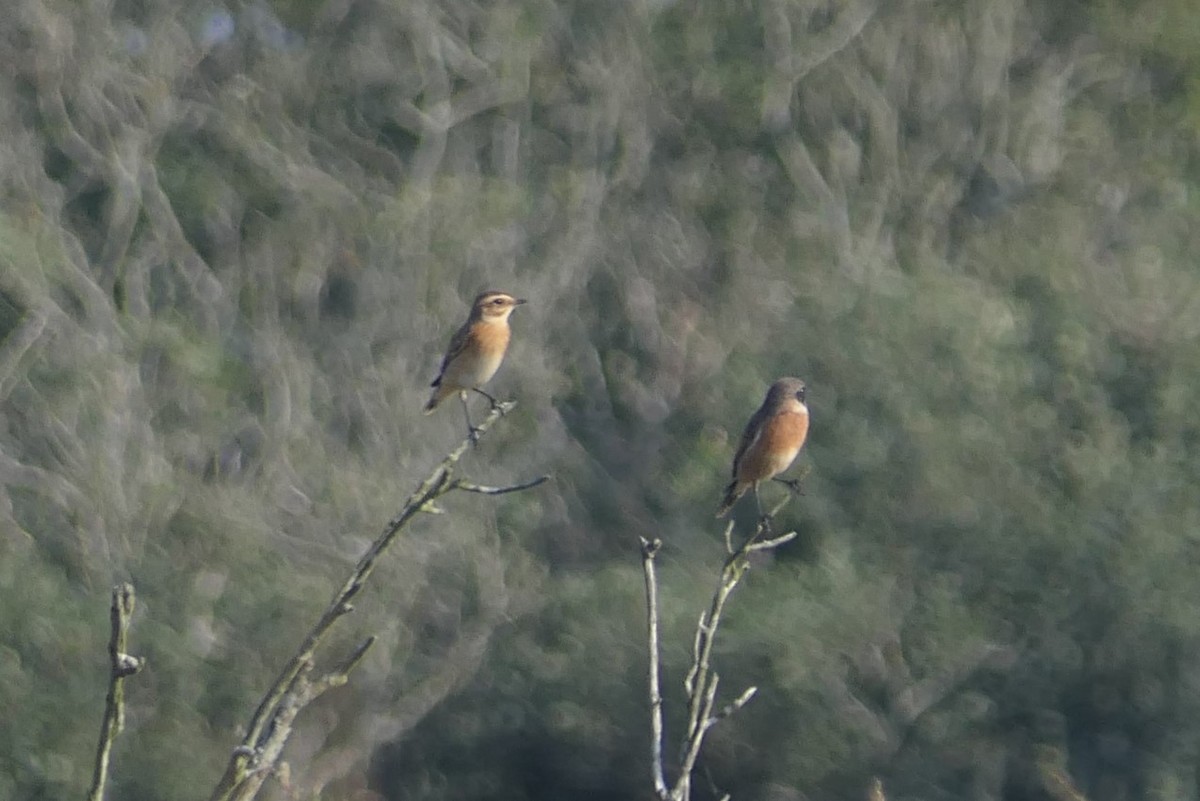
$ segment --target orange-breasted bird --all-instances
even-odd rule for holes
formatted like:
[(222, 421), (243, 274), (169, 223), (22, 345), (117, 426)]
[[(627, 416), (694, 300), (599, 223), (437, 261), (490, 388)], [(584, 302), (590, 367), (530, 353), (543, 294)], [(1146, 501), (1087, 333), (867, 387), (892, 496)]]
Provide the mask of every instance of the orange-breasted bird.
[(748, 422), (733, 460), (732, 478), (716, 516), (723, 518), (748, 489), (753, 489), (757, 500), (759, 483), (776, 477), (791, 465), (804, 444), (809, 426), (809, 413), (805, 403), (806, 387), (802, 380), (792, 377), (782, 377), (772, 384), (763, 403)]
[(457, 392), (462, 403), (470, 435), (474, 438), (476, 430), (471, 422), (466, 400), (468, 391), (474, 391), (488, 398), (494, 408), (497, 404), (497, 400), (480, 387), (492, 378), (502, 362), (511, 337), (509, 318), (514, 309), (527, 301), (499, 291), (486, 291), (476, 297), (467, 320), (452, 337), (438, 375), (432, 383), (433, 393), (423, 409), (426, 414), (431, 413), (446, 398)]

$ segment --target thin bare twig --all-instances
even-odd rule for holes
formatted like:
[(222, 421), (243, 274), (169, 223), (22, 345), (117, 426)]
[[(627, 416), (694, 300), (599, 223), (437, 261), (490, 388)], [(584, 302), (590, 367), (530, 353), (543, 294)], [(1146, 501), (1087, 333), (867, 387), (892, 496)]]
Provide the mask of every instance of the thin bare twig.
[(744, 549), (747, 553), (754, 552), (776, 548), (794, 539), (798, 536), (798, 532), (792, 531), (783, 535), (766, 540), (752, 541), (745, 544)]
[(348, 682), (350, 673), (364, 657), (377, 638), (372, 636), (366, 639), (337, 666), (322, 676), (313, 679), (313, 663), (306, 662), (284, 694), (277, 707), (278, 713), (272, 721), (272, 729), (280, 734), (268, 739), (265, 746), (256, 753), (252, 751), (238, 751), (238, 756), (247, 755), (251, 758), (246, 764), (247, 776), (244, 784), (238, 791), (238, 797), (251, 798), (260, 790), (263, 783), (271, 776), (283, 777), (289, 774), (286, 763), (281, 762), (283, 751), (297, 715), (307, 706), (330, 689), (342, 686)]
[(362, 642), (342, 663), (313, 683), (314, 691), (314, 698), (328, 690), (342, 686), (347, 683), (350, 674), (357, 666), (365, 656), (368, 651), (375, 643), (377, 638), (372, 635)]
[(714, 724), (720, 720), (730, 716), (739, 709), (745, 706), (754, 696), (757, 692), (757, 686), (749, 686), (737, 699), (723, 707), (720, 711), (710, 722)]
[(105, 711), (97, 752), (92, 785), (88, 795), (88, 801), (102, 801), (107, 783), (111, 751), (114, 741), (124, 728), (124, 680), (140, 671), (145, 663), (143, 659), (126, 653), (129, 626), (135, 606), (135, 594), (132, 584), (124, 583), (114, 587), (112, 592), (111, 619), (111, 632), (109, 645), (110, 667), (110, 678)]
[(535, 487), (550, 480), (551, 476), (544, 475), (531, 480), (513, 485), (497, 487), (476, 484), (458, 478), (452, 484), (452, 489), (488, 495), (497, 495), (520, 491)]
[[(446, 456), (409, 497), (401, 509), (385, 526), (383, 531), (360, 559), (343, 585), (334, 595), (324, 613), (304, 639), (300, 647), (264, 696), (253, 716), (242, 741), (233, 751), (225, 772), (211, 796), (212, 801), (247, 801), (254, 798), (265, 779), (276, 770), (297, 712), (326, 690), (345, 683), (349, 673), (360, 661), (373, 642), (373, 638), (363, 643), (333, 671), (318, 679), (311, 678), (315, 654), (336, 622), (353, 610), (352, 600), (364, 587), (382, 554), (392, 543), (401, 529), (417, 514), (436, 508), (435, 501), (453, 490), (478, 491), (491, 488), (469, 489), (479, 486), (453, 478), (453, 471), (462, 457), (472, 446), (472, 439), (468, 437)], [(498, 403), (475, 430), (476, 440), (490, 429), (500, 417), (515, 408), (515, 403)], [(536, 486), (546, 479), (542, 478), (500, 490), (509, 492)]]
[(680, 779), (676, 798), (686, 798), (688, 790), (683, 788), (690, 788), (690, 778), (700, 751), (706, 733), (714, 721), (711, 714), (714, 707), (719, 683), (719, 675), (712, 671), (699, 706), (699, 713), (694, 731), (689, 731), (689, 735), (685, 742), (685, 752), (681, 761)]

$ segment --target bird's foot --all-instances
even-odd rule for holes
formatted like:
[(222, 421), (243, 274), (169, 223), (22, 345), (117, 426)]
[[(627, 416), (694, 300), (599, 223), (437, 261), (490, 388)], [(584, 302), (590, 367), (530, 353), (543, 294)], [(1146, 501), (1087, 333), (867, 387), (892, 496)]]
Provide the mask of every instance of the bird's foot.
[(507, 405), (499, 401), (489, 393), (477, 387), (472, 389), (478, 394), (481, 395), (489, 401), (492, 411), (500, 410), (502, 414), (506, 410), (505, 407)]
[(784, 485), (795, 495), (803, 496), (804, 494), (802, 483), (799, 479), (788, 479), (776, 477), (773, 480)]

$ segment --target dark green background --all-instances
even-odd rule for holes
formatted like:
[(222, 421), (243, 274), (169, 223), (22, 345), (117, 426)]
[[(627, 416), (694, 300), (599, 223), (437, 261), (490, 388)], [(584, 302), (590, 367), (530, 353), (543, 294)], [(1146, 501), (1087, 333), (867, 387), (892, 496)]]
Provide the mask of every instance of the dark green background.
[(12, 0), (0, 23), (0, 428), (0, 799), (81, 798), (103, 707), (109, 586), (130, 579), (141, 599), (132, 640), (150, 667), (129, 684), (129, 729), (116, 747), (112, 797), (137, 801), (206, 798), (259, 695), (372, 536), (462, 431), (457, 408), (419, 415), (443, 348), (477, 290), (500, 287), (531, 300), (514, 315), (514, 347), (491, 389), (521, 404), (465, 462), (472, 479), (498, 484), (552, 471), (555, 484), (505, 499), (452, 496), (446, 517), (424, 517), (388, 556), (341, 638), (381, 637), (352, 683), (307, 711), (289, 752), (293, 796), (304, 799), (622, 799), (650, 797), (639, 535), (660, 537), (668, 729), (677, 737), (683, 666), (723, 550), (714, 511), (740, 428), (777, 375), (805, 377), (813, 416), (805, 494), (780, 519), (800, 537), (750, 574), (734, 599), (715, 657), (726, 699), (755, 683), (759, 697), (710, 736), (696, 784), (696, 798), (859, 800), (877, 775), (892, 799), (1050, 800), (1065, 776), (1091, 801), (1197, 798), (1200, 757), (1200, 402), (1200, 204), (1200, 17), (1189, 0), (533, 1), (309, 0), (178, 6), (159, 0)]

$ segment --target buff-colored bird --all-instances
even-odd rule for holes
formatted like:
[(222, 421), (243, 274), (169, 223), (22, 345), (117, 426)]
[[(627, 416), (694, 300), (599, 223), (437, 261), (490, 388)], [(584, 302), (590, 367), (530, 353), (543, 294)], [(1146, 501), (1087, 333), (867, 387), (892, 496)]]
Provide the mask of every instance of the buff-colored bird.
[(494, 408), (497, 404), (497, 400), (481, 388), (497, 371), (505, 355), (511, 336), (509, 317), (516, 307), (527, 302), (504, 292), (486, 291), (477, 296), (468, 319), (453, 336), (437, 377), (432, 383), (433, 393), (423, 409), (426, 414), (432, 413), (444, 399), (457, 393), (462, 403), (470, 435), (474, 439), (477, 431), (471, 422), (467, 402), (467, 391), (474, 391), (488, 398)]

